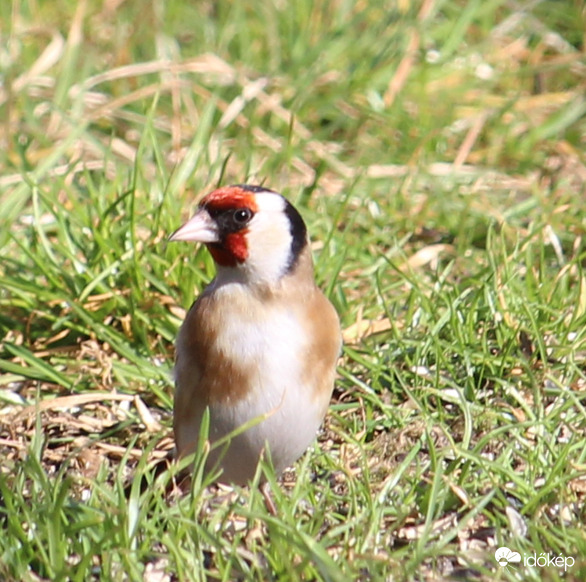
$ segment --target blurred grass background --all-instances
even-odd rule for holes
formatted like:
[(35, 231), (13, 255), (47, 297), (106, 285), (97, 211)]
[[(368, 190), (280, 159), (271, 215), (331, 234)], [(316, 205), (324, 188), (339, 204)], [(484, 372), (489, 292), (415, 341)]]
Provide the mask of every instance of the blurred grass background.
[[(586, 216), (586, 107), (585, 14), (583, 1), (439, 0), (381, 2), (247, 0), (240, 2), (17, 0), (0, 3), (0, 525), (0, 577), (7, 580), (445, 580), (583, 580), (585, 575), (586, 409), (586, 280), (584, 276)], [(222, 183), (262, 183), (288, 196), (302, 211), (313, 237), (318, 279), (335, 304), (343, 321), (345, 348), (331, 412), (316, 447), (273, 490), (280, 515), (270, 517), (255, 487), (220, 494), (196, 478), (191, 494), (177, 500), (166, 493), (174, 470), (156, 476), (151, 465), (170, 451), (173, 341), (185, 309), (215, 272), (206, 252), (186, 245), (166, 245), (167, 236), (192, 212), (198, 197)], [(572, 568), (497, 565), (493, 551), (503, 545), (523, 555), (572, 556)]]

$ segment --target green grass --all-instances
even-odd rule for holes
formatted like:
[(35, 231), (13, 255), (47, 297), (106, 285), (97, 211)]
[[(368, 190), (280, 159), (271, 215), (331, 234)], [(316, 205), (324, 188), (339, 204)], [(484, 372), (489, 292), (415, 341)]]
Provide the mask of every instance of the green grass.
[[(0, 369), (0, 576), (4, 580), (582, 580), (586, 575), (586, 273), (586, 129), (584, 12), (580, 1), (360, 2), (133, 2), (18, 1), (0, 3)], [(257, 487), (217, 492), (199, 472), (186, 496), (173, 494), (174, 465), (157, 473), (152, 466), (170, 451), (173, 342), (184, 311), (215, 272), (206, 250), (165, 241), (193, 209), (198, 197), (219, 185), (249, 181), (282, 191), (301, 209), (313, 237), (318, 280), (340, 312), (346, 341), (331, 409), (317, 445), (278, 483), (265, 465), (279, 515), (271, 516)], [(493, 552), (502, 545), (522, 554), (573, 557), (572, 567), (497, 564)]]

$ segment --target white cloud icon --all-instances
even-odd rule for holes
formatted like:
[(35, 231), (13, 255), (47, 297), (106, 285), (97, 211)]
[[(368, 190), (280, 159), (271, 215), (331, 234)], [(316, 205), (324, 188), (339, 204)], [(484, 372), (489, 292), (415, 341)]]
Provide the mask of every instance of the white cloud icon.
[(501, 547), (496, 550), (495, 555), (495, 559), (500, 565), (504, 567), (511, 563), (516, 563), (521, 561), (521, 557), (519, 553), (513, 551), (506, 547)]

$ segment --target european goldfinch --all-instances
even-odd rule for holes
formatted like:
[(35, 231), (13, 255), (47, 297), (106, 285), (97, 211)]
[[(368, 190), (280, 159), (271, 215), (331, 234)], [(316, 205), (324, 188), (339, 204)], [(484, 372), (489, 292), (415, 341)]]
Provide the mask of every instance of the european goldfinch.
[(201, 200), (196, 214), (170, 237), (170, 241), (191, 241), (204, 243), (214, 259), (217, 269), (216, 277), (192, 305), (180, 329), (176, 343), (174, 419), (173, 423), (177, 455), (182, 457), (196, 450), (204, 410), (209, 407), (209, 440), (214, 442), (249, 422), (249, 427), (231, 440), (227, 448), (216, 447), (208, 460), (209, 465), (219, 464), (222, 471), (219, 481), (243, 485), (254, 477), (259, 459), (267, 448), (276, 472), (280, 473), (300, 457), (313, 440), (326, 413), (333, 389), (336, 364), (341, 348), (340, 323), (335, 309), (316, 285), (306, 226), (298, 211), (281, 195), (264, 187), (248, 185), (233, 185), (215, 190)]

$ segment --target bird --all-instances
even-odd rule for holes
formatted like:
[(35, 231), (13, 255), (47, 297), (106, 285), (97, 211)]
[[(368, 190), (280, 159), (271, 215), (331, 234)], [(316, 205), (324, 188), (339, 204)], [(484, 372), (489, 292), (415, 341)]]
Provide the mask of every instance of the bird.
[(205, 244), (215, 263), (216, 275), (191, 306), (179, 330), (175, 346), (175, 384), (173, 422), (176, 456), (182, 458), (197, 450), (204, 412), (209, 409), (209, 443), (228, 439), (227, 447), (212, 447), (206, 466), (220, 468), (218, 482), (244, 486), (254, 478), (260, 458), (266, 454), (278, 476), (302, 455), (314, 440), (330, 404), (342, 342), (339, 317), (334, 307), (315, 283), (313, 262), (306, 224), (297, 209), (281, 194), (259, 185), (238, 184), (218, 188), (202, 198), (193, 217), (170, 236), (169, 241), (191, 241)]

